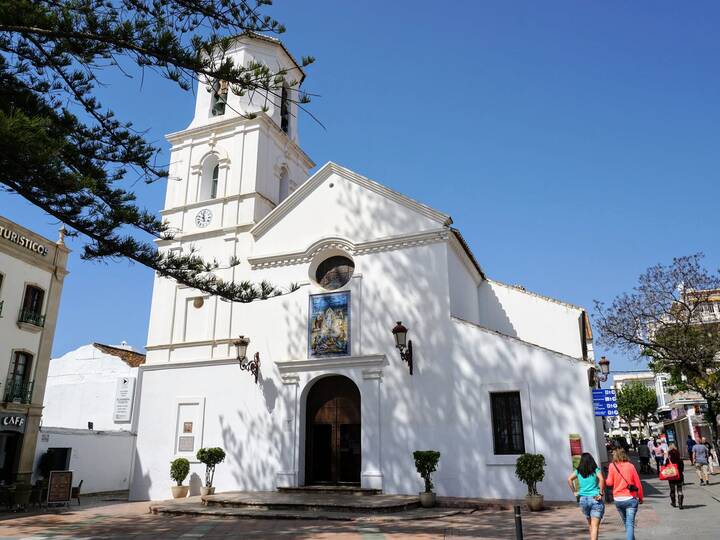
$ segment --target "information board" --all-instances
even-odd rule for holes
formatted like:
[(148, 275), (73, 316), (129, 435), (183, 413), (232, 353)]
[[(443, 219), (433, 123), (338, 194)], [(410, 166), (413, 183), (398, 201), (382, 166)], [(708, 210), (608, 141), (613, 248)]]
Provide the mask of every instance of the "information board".
[(135, 378), (131, 377), (122, 377), (117, 380), (116, 389), (116, 393), (114, 409), (114, 423), (125, 423), (131, 421), (132, 409), (134, 394), (135, 382)]
[(611, 389), (594, 389), (592, 391), (594, 411), (595, 416), (603, 417), (612, 416), (618, 416), (617, 399), (615, 390)]
[(73, 475), (72, 471), (51, 471), (49, 476), (47, 496), (47, 503), (67, 503), (71, 501), (72, 487), (72, 479)]

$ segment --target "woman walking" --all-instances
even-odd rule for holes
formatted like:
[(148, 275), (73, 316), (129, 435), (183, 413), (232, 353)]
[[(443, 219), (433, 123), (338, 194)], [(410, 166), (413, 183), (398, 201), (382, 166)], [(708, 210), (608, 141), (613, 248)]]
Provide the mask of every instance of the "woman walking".
[(613, 452), (613, 461), (610, 465), (606, 481), (606, 485), (613, 488), (613, 495), (616, 507), (624, 524), (626, 533), (626, 540), (634, 540), (635, 519), (639, 504), (642, 504), (644, 498), (642, 486), (636, 469), (629, 461), (626, 452), (620, 448)]
[(677, 448), (673, 447), (670, 448), (667, 461), (677, 467), (679, 473), (679, 477), (675, 479), (669, 479), (668, 481), (670, 492), (671, 506), (676, 508), (676, 502), (679, 509), (683, 509), (684, 493), (683, 494), (684, 472), (684, 463)]
[[(602, 473), (592, 455), (586, 452), (582, 454), (577, 468), (568, 478), (568, 485), (578, 498), (580, 508), (587, 519), (591, 540), (598, 540), (600, 523), (603, 517), (605, 509), (603, 498), (605, 483)], [(575, 488), (575, 480), (577, 480), (579, 488), (576, 492)]]

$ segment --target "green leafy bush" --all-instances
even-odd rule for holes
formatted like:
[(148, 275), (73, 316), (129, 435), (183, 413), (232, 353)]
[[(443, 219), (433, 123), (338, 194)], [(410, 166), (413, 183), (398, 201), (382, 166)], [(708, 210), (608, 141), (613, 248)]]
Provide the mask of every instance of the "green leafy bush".
[(190, 469), (189, 461), (185, 458), (177, 458), (171, 462), (170, 472), (170, 476), (173, 481), (176, 481), (178, 486), (181, 486), (183, 482), (189, 473)]
[(517, 458), (515, 473), (518, 479), (525, 483), (528, 487), (528, 495), (538, 495), (537, 488), (537, 483), (543, 480), (544, 476), (545, 459), (542, 454), (532, 454), (526, 453)]
[(431, 474), (436, 471), (440, 456), (440, 452), (431, 450), (424, 451), (416, 451), (412, 453), (415, 461), (415, 465), (418, 472), (425, 482), (425, 492), (431, 492), (434, 486), (431, 478)]
[(226, 454), (222, 448), (216, 447), (212, 448), (203, 448), (199, 449), (196, 455), (197, 459), (206, 465), (206, 481), (205, 483), (206, 487), (211, 487), (214, 478), (215, 466), (225, 460)]

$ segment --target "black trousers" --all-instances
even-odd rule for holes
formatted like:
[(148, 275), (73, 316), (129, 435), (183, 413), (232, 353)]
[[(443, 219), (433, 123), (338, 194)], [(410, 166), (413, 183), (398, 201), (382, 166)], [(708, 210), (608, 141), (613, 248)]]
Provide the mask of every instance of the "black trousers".
[(682, 505), (684, 496), (683, 491), (683, 480), (682, 479), (678, 480), (669, 480), (670, 493), (671, 503), (675, 504), (677, 496), (677, 502)]

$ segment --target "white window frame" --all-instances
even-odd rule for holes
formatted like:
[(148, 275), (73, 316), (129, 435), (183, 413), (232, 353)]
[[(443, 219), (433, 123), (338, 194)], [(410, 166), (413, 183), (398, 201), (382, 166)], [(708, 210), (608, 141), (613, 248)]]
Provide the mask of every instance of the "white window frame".
[(483, 422), (485, 429), (485, 439), (487, 443), (486, 461), (488, 465), (515, 465), (517, 459), (520, 454), (494, 454), (494, 436), (492, 416), (491, 394), (503, 392), (519, 392), (520, 396), (525, 450), (526, 453), (535, 453), (535, 446), (534, 425), (529, 386), (527, 382), (498, 382), (481, 384), (480, 389), (484, 403), (484, 409), (487, 413), (487, 422)]

